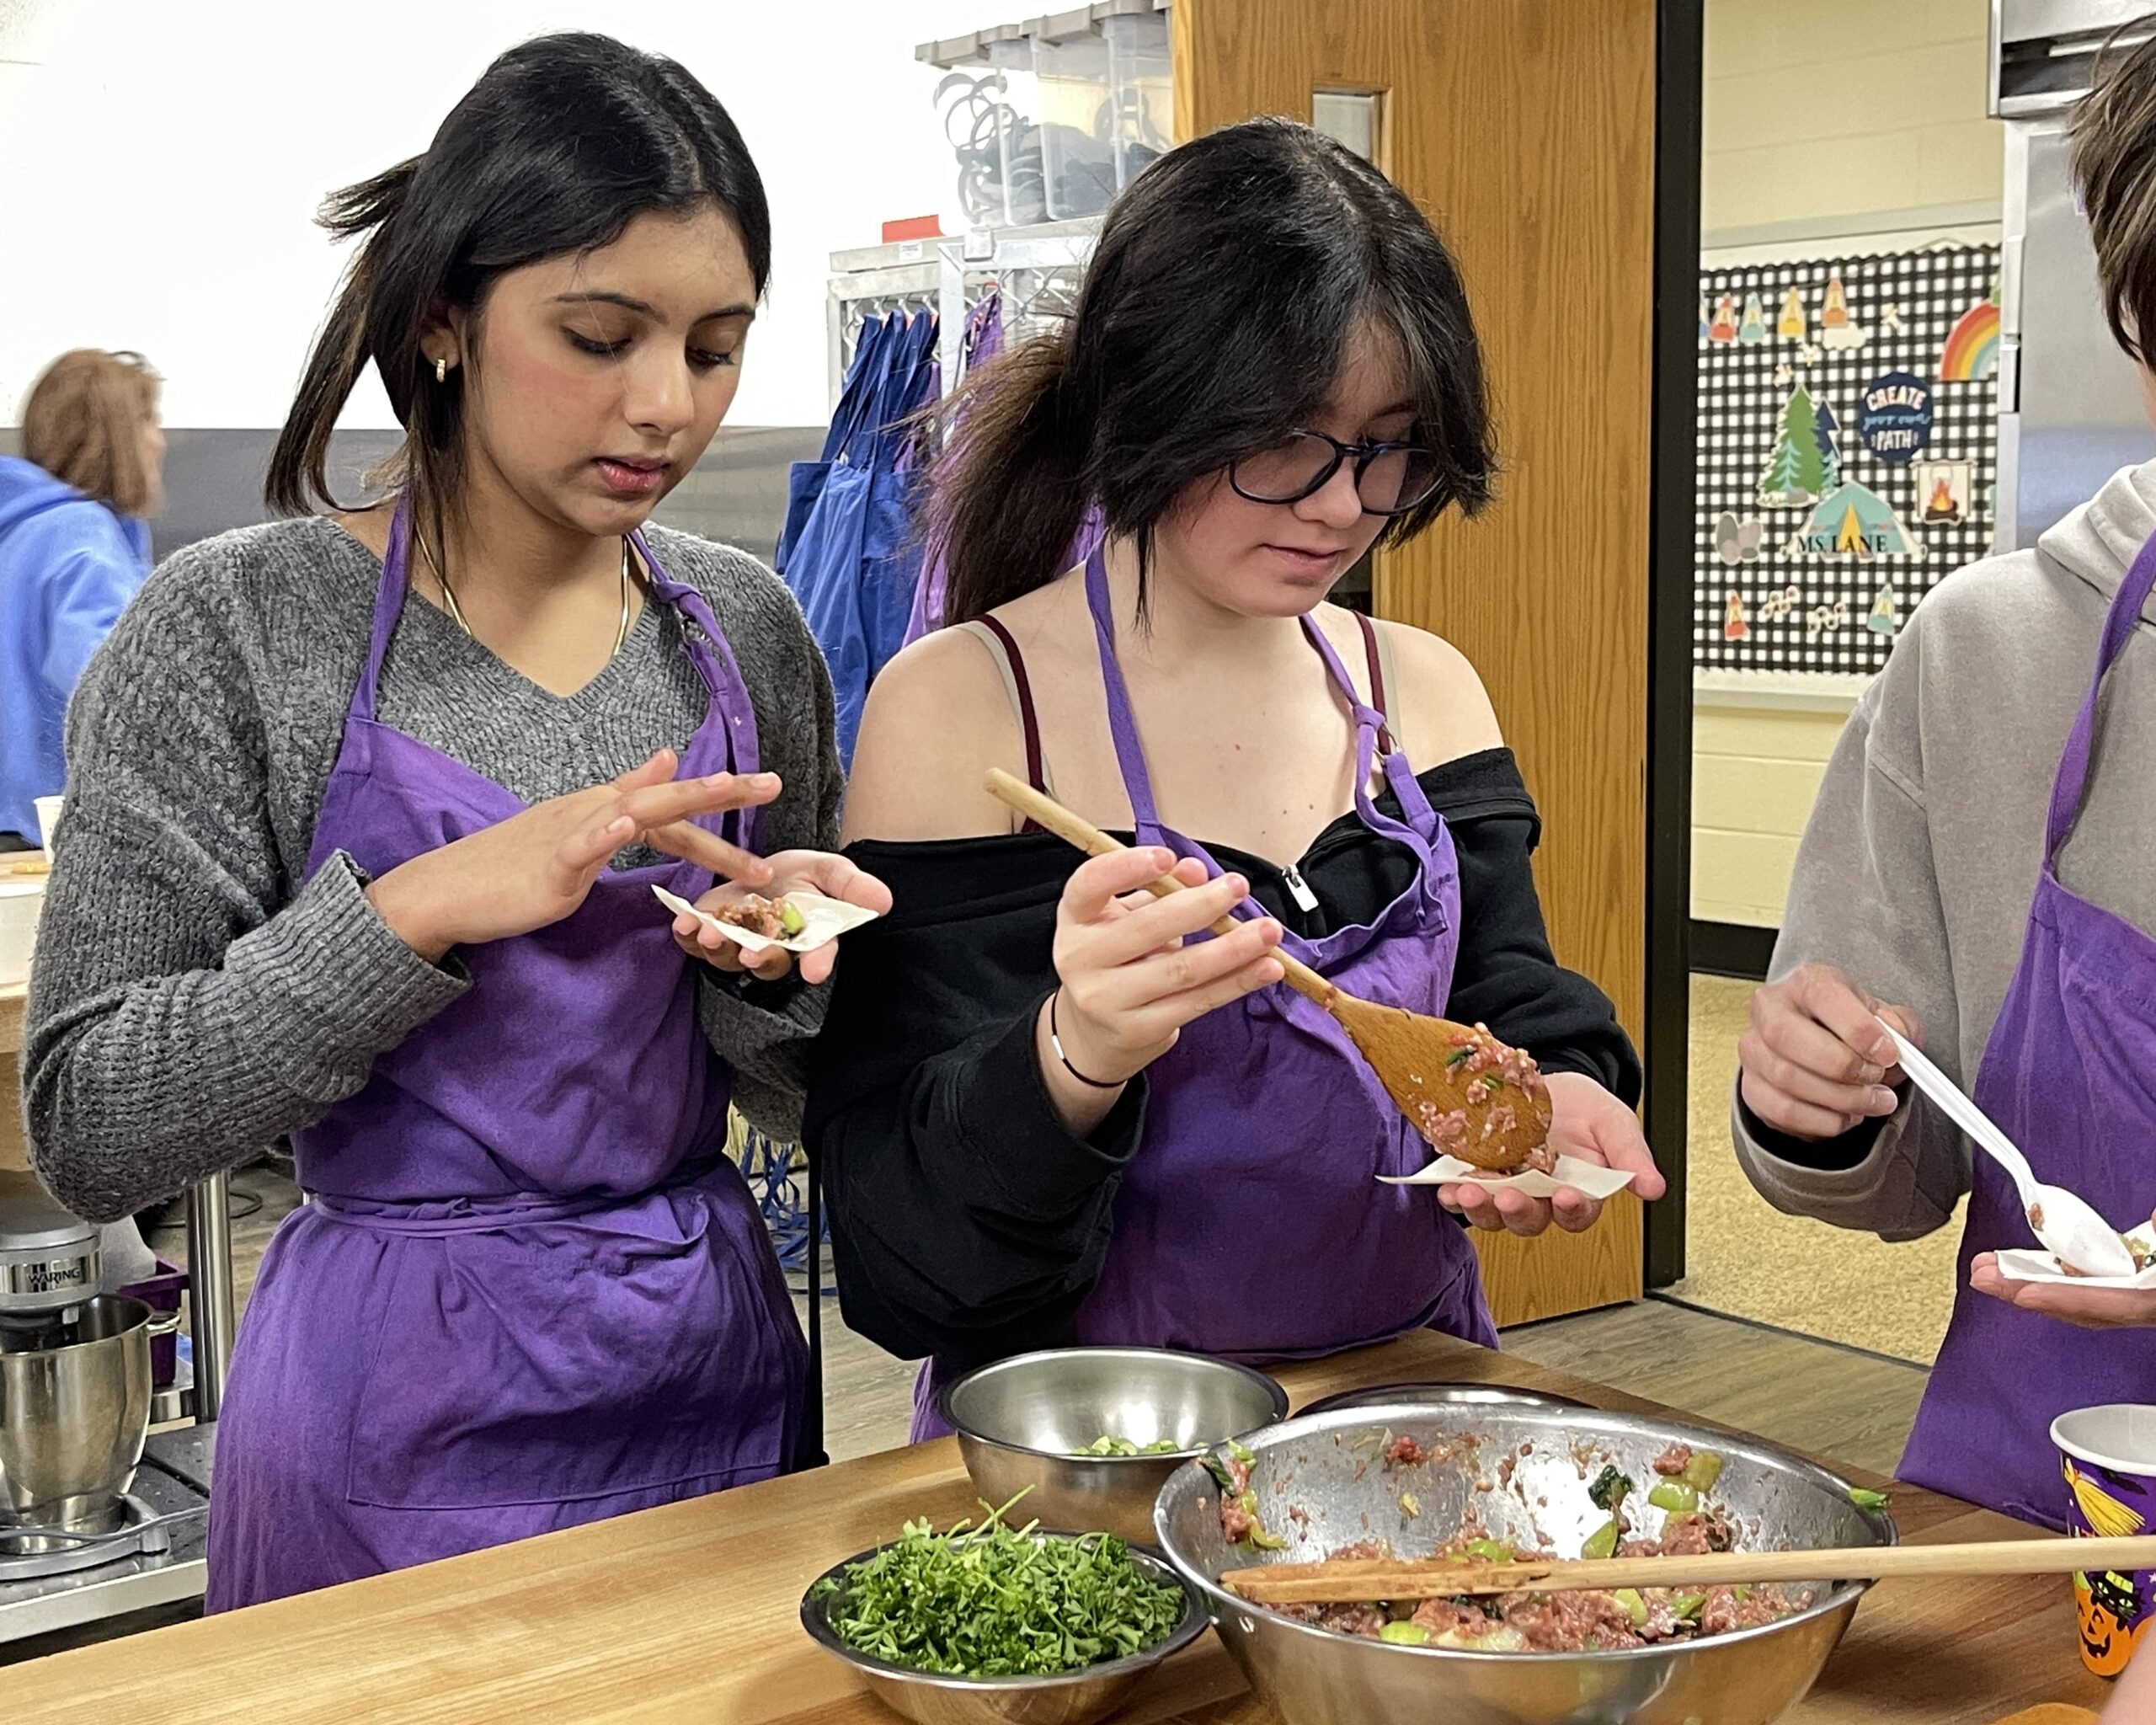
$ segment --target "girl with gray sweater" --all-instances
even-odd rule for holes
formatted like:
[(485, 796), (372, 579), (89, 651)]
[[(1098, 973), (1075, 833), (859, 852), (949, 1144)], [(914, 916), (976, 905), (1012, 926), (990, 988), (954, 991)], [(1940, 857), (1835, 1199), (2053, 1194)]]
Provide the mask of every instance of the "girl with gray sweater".
[[(830, 684), (798, 608), (776, 579), (746, 555), (642, 524), (702, 453), (731, 401), (771, 254), (760, 178), (727, 114), (681, 67), (597, 36), (560, 36), (504, 54), (449, 116), (425, 153), (331, 200), (325, 225), (364, 244), (312, 355), (270, 470), (270, 500), (296, 519), (198, 544), (158, 569), (89, 670), (69, 716), (70, 794), (35, 964), (24, 1067), (35, 1166), (61, 1200), (90, 1218), (115, 1217), (286, 1139), (311, 1200), (278, 1230), (244, 1317), (219, 1428), (208, 1604), (232, 1607), (769, 1476), (804, 1460), (804, 1348), (766, 1231), (724, 1146), (728, 1101), (777, 1134), (798, 1127), (799, 1049), (818, 1024), (830, 948), (740, 967), (735, 948), (655, 903), (654, 885), (707, 905), (803, 885), (884, 910), (882, 886), (833, 854), (840, 794)], [(333, 422), (371, 361), (406, 433), (385, 504), (340, 514), (326, 471)]]

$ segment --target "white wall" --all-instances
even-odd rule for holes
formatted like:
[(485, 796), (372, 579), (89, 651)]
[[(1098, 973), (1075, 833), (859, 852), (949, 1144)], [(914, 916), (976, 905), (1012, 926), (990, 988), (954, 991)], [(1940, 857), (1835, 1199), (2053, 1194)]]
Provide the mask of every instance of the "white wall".
[[(733, 425), (819, 425), (827, 416), (825, 292), (830, 251), (878, 241), (882, 220), (938, 211), (955, 232), (954, 174), (930, 99), (938, 74), (912, 59), (915, 43), (1019, 16), (1017, 0), (656, 0), (624, 22), (620, 7), (484, 0), (372, 0), (352, 8), (262, 0), (0, 0), (0, 424), (14, 424), (22, 396), (45, 360), (69, 346), (135, 347), (165, 374), (167, 423), (192, 428), (278, 425), (312, 332), (327, 308), (342, 260), (310, 218), (323, 194), (423, 149), (440, 119), (496, 52), (525, 37), (563, 27), (609, 30), (684, 61), (731, 110), (765, 175), (774, 213), (776, 256), (768, 307), (754, 334)], [(355, 398), (347, 425), (392, 425), (378, 387)]]

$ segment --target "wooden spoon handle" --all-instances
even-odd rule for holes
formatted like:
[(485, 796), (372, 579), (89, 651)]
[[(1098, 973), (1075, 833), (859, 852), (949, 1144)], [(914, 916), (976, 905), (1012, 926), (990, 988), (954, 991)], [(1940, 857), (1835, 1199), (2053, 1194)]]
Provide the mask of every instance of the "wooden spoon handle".
[[(1053, 798), (999, 768), (990, 768), (986, 776), (985, 788), (1005, 804), (1091, 856), (1104, 856), (1131, 848), (1089, 823)], [(1329, 1007), (1337, 991), (1333, 984), (1285, 952), (1276, 948), (1273, 955), (1282, 966), (1285, 982), (1311, 1000)], [(1146, 884), (1146, 889), (1160, 898), (1185, 889), (1183, 884), (1166, 874)], [(1215, 934), (1227, 934), (1240, 926), (1236, 920), (1225, 916), (1210, 925)]]
[(1220, 1583), (1244, 1598), (1267, 1604), (1373, 1602), (1527, 1590), (1726, 1585), (1922, 1577), (2060, 1573), (2083, 1569), (2127, 1571), (2156, 1567), (2156, 1536), (2117, 1539), (2052, 1538), (1919, 1546), (1844, 1547), (1797, 1551), (1739, 1552), (1590, 1560), (1524, 1561), (1508, 1564), (1385, 1559), (1265, 1565), (1226, 1572)]

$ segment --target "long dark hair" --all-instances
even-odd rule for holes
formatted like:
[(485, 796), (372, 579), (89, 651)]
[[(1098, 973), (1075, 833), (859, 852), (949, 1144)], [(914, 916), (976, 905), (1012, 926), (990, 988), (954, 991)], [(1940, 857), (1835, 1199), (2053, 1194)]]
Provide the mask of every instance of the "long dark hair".
[(1494, 465), (1482, 364), (1464, 289), (1446, 247), (1411, 200), (1367, 162), (1305, 126), (1269, 118), (1229, 126), (1178, 147), (1144, 172), (1108, 211), (1072, 318), (1059, 332), (1011, 348), (953, 403), (928, 531), (948, 571), (947, 620), (967, 621), (1056, 578), (1090, 499), (1098, 499), (1110, 531), (1136, 541), (1144, 579), (1155, 527), (1185, 488), (1310, 422), (1334, 387), (1357, 319), (1373, 318), (1391, 335), (1406, 371), (1418, 439), (1436, 452), (1441, 483), (1428, 501), (1389, 522), (1380, 542), (1406, 540), (1454, 504), (1470, 515), (1489, 498)]
[(419, 344), (429, 322), (456, 307), (477, 320), (488, 286), (502, 274), (545, 259), (610, 245), (638, 214), (721, 206), (737, 223), (760, 296), (771, 263), (770, 216), (762, 181), (734, 123), (716, 99), (680, 64), (595, 34), (562, 34), (532, 40), (498, 57), (445, 120), (425, 153), (329, 197), (318, 220), (339, 240), (366, 238), (314, 348), (270, 464), (264, 493), (271, 508), (292, 515), (337, 506), (325, 470), (334, 421), (369, 360), (376, 366), (405, 436), (401, 450), (372, 479), (410, 489), (419, 526), (439, 556), (442, 521), (462, 499), (465, 369), (472, 353), (438, 385)]

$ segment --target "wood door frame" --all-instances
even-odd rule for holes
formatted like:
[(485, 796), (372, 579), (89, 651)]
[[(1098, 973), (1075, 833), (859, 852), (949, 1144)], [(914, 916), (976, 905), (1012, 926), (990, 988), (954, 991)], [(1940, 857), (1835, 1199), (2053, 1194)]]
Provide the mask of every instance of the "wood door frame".
[(1646, 1207), (1644, 1279), (1648, 1289), (1668, 1286), (1684, 1274), (1689, 1124), (1690, 885), (1693, 724), (1693, 570), (1696, 532), (1696, 303), (1699, 270), (1705, 0), (1658, 0), (1657, 33), (1652, 371), (1646, 761), (1647, 857), (1645, 996), (1646, 1130), (1669, 1188), (1664, 1199)]

